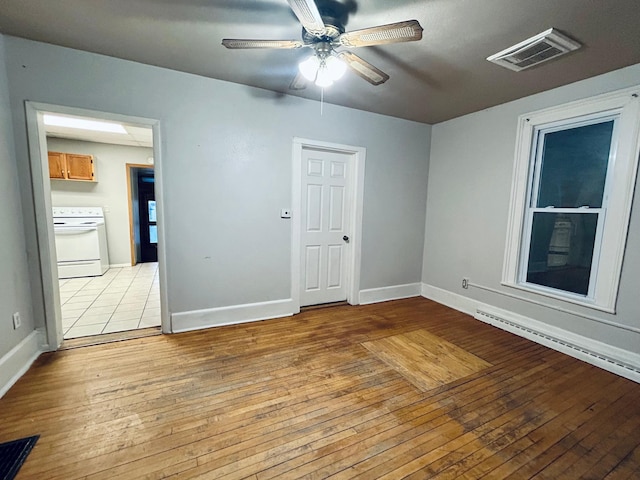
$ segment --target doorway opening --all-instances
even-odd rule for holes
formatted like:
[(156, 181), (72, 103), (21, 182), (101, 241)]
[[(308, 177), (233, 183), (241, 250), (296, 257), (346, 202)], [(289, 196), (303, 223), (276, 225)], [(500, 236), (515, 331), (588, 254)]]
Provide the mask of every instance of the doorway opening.
[[(45, 326), (48, 349), (55, 350), (65, 340), (91, 338), (90, 344), (96, 343), (95, 335), (126, 338), (126, 332), (152, 329), (170, 331), (163, 304), (166, 296), (162, 274), (163, 269), (161, 203), (156, 201), (158, 181), (157, 122), (151, 120), (28, 102), (27, 113), (43, 287), (45, 302)], [(135, 180), (145, 184), (144, 188), (134, 190), (144, 196), (146, 219), (146, 245), (144, 261), (132, 249), (130, 220), (131, 188), (128, 164), (139, 165)], [(141, 229), (138, 236), (145, 236)]]
[(157, 248), (158, 246), (157, 215), (155, 195), (155, 173), (153, 168), (148, 165), (132, 164), (127, 164), (127, 179), (129, 211), (129, 224), (131, 259), (131, 265), (134, 266), (140, 263), (146, 263), (157, 262), (158, 256)]

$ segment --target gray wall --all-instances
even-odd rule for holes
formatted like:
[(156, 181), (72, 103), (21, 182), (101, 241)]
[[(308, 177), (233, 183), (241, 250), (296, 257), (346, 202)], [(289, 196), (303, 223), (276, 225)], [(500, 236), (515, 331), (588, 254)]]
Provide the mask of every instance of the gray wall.
[[(0, 192), (1, 197), (0, 206), (0, 359), (30, 333), (34, 330), (34, 324), (31, 306), (31, 295), (28, 275), (22, 212), (14, 149), (13, 132), (9, 107), (9, 96), (6, 72), (4, 65), (5, 50), (4, 39), (0, 35), (0, 172)], [(13, 330), (12, 317), (13, 312), (21, 312), (22, 326), (17, 330)]]
[(640, 286), (640, 194), (636, 191), (622, 274), (616, 315), (606, 314), (500, 286), (506, 237), (518, 116), (525, 113), (614, 90), (640, 84), (640, 64), (462, 117), (433, 126), (428, 191), (423, 279), (425, 283), (539, 320), (555, 326), (635, 352), (640, 354), (640, 336), (624, 330), (474, 288), (467, 290), (461, 289), (461, 278), (468, 277), (477, 284), (540, 300), (625, 325), (640, 327), (640, 304), (637, 299)]
[[(421, 276), (430, 126), (326, 104), (321, 117), (319, 103), (239, 85), (6, 36), (7, 67), (29, 254), (36, 254), (33, 208), (29, 183), (27, 144), (23, 102), (29, 100), (156, 119), (160, 120), (169, 303), (170, 313), (290, 298), (291, 221), (279, 219), (280, 208), (291, 206), (291, 161), (293, 136), (366, 147), (361, 289), (418, 282)], [(32, 278), (37, 281), (37, 271), (32, 267)]]
[(47, 138), (48, 150), (68, 153), (89, 154), (94, 156), (95, 174), (96, 182), (81, 182), (58, 180), (51, 180), (52, 206), (99, 206), (104, 208), (110, 264), (131, 264), (129, 220), (126, 177), (126, 163), (147, 164), (147, 159), (153, 156), (153, 150), (145, 147), (125, 146), (55, 138)]

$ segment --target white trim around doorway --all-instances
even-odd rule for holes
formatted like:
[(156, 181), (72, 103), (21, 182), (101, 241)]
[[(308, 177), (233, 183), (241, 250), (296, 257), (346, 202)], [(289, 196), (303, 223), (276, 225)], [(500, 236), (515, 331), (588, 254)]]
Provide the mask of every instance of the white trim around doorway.
[(170, 333), (172, 329), (168, 310), (167, 291), (167, 282), (163, 206), (160, 128), (157, 120), (56, 105), (27, 101), (25, 107), (32, 184), (39, 258), (39, 262), (44, 310), (44, 340), (40, 350), (47, 351), (57, 350), (63, 341), (62, 318), (57, 270), (55, 259), (55, 240), (53, 228), (51, 197), (48, 168), (47, 142), (43, 118), (44, 113), (55, 113), (88, 117), (119, 122), (134, 123), (151, 127), (153, 131), (153, 144), (156, 188), (159, 244), (158, 249), (158, 263), (160, 283), (161, 323), (163, 333)]
[(358, 305), (360, 301), (360, 281), (364, 184), (366, 148), (295, 137), (293, 141), (292, 162), (292, 227), (291, 270), (291, 292), (293, 314), (300, 312), (300, 286), (301, 282), (300, 273), (301, 264), (300, 260), (301, 244), (301, 221), (302, 153), (304, 149), (318, 149), (342, 153), (350, 155), (349, 167), (350, 171), (350, 196), (348, 203), (350, 210), (349, 224), (351, 254), (347, 267), (347, 302), (352, 305)]

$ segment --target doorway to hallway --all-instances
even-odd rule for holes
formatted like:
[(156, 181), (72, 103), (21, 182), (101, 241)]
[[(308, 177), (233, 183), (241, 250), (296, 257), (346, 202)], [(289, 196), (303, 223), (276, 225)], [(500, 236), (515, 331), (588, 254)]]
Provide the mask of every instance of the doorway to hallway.
[(141, 254), (140, 263), (157, 262), (157, 242), (156, 206), (154, 188), (154, 179), (153, 172), (149, 175), (138, 175), (138, 183), (140, 222), (140, 240)]
[(158, 244), (157, 215), (155, 193), (155, 180), (154, 169), (146, 165), (127, 164), (127, 178), (129, 203), (131, 257), (131, 264), (135, 265), (139, 263), (157, 262), (158, 256)]

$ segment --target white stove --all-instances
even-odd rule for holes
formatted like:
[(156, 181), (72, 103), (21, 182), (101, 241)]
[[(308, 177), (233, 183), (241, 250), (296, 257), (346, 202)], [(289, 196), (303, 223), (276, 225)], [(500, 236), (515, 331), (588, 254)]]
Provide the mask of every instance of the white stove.
[(102, 207), (53, 207), (53, 214), (58, 272), (58, 278), (62, 279), (80, 277), (99, 276), (105, 273), (109, 267), (109, 263), (104, 216)]

